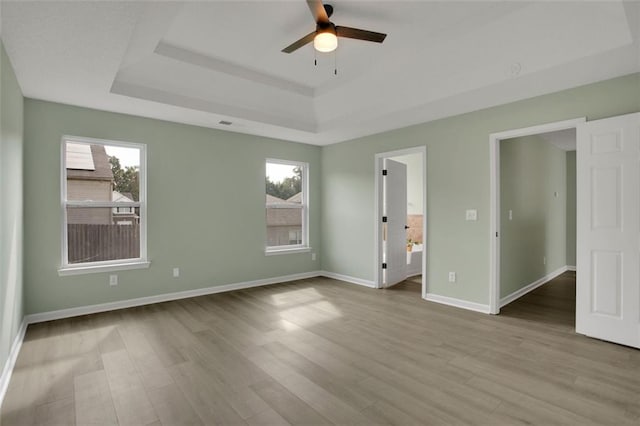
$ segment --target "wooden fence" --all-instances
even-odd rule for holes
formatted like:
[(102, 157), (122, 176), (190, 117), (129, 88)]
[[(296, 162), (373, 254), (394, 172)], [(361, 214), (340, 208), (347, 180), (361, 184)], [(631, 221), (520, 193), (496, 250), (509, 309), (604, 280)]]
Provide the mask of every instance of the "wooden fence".
[(93, 262), (119, 259), (140, 258), (140, 228), (138, 224), (126, 225), (69, 224), (68, 225), (68, 263), (74, 263)]

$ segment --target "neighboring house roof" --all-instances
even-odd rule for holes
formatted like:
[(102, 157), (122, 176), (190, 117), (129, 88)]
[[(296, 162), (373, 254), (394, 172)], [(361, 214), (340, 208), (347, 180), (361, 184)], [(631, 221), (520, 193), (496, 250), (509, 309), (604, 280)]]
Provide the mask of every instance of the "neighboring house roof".
[(302, 192), (300, 192), (296, 194), (287, 199), (288, 202), (290, 202), (298, 204), (302, 203)]
[(266, 204), (269, 205), (275, 204), (280, 205), (292, 205), (299, 206), (302, 201), (302, 191), (285, 200), (268, 194), (266, 194)]
[(266, 195), (266, 203), (267, 205), (276, 204), (281, 204), (285, 203), (285, 200), (283, 200), (277, 197), (267, 194)]
[[(95, 145), (90, 145), (91, 156), (93, 161), (93, 170), (90, 169), (89, 164), (89, 159), (84, 158), (79, 161), (73, 157), (77, 153), (67, 151), (67, 156), (66, 160), (67, 164), (67, 179), (90, 180), (94, 180), (113, 181), (113, 175), (109, 161), (109, 158), (103, 145)], [(68, 166), (79, 167), (87, 167), (87, 169), (75, 169)], [(86, 163), (86, 166), (81, 165)]]
[(133, 202), (133, 199), (125, 195), (126, 194), (132, 195), (129, 193), (122, 194), (117, 191), (112, 191), (112, 201), (117, 202)]

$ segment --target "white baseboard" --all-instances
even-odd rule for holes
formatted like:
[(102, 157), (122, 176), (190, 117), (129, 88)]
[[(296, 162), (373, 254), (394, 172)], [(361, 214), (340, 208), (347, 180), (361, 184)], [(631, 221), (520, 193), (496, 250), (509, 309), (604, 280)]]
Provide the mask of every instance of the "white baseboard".
[(317, 271), (309, 272), (276, 277), (257, 280), (203, 288), (170, 293), (106, 303), (72, 308), (27, 315), (25, 319), (28, 324), (54, 320), (114, 310), (182, 299), (224, 292), (280, 283), (297, 280), (316, 277), (322, 274)]
[(571, 270), (569, 266), (564, 266), (558, 269), (514, 292), (505, 297), (500, 299), (500, 308), (512, 302), (537, 288), (545, 284), (568, 270)]
[(569, 265), (565, 268), (567, 268), (567, 271), (575, 271), (573, 272), (577, 271), (577, 270), (576, 266), (571, 266)]
[(0, 408), (4, 400), (18, 355), (22, 345), (28, 324), (25, 317), (20, 326), (12, 344), (7, 361), (6, 361), (0, 377)]
[(464, 309), (483, 313), (488, 314), (490, 313), (490, 309), (489, 305), (472, 302), (460, 299), (453, 298), (432, 293), (427, 293), (424, 299), (430, 301), (451, 306)]
[(349, 276), (335, 273), (326, 271), (319, 271), (319, 275), (330, 278), (338, 280), (371, 288), (376, 288), (375, 283), (371, 281)]

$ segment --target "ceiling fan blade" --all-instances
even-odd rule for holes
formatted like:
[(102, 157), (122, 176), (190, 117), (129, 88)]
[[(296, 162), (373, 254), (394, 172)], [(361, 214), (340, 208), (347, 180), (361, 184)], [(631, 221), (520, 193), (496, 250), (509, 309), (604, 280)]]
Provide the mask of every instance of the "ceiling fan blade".
[(338, 37), (350, 38), (355, 39), (373, 42), (382, 43), (386, 37), (386, 34), (353, 28), (350, 27), (336, 26), (336, 32)]
[(307, 4), (313, 16), (316, 23), (319, 24), (325, 25), (329, 23), (329, 17), (321, 0), (307, 0)]
[(283, 49), (282, 48), (282, 52), (287, 53), (291, 53), (296, 50), (305, 45), (313, 41), (316, 34), (316, 32), (315, 31), (310, 33), (288, 46)]

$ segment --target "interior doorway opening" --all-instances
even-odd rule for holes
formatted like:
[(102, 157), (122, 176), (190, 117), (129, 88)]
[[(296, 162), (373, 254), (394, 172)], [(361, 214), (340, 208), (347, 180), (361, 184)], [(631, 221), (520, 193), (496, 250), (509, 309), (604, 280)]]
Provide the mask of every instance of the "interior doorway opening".
[[(565, 273), (576, 270), (576, 129), (572, 128), (534, 135), (500, 140), (500, 191), (501, 217), (499, 234), (501, 243), (500, 256), (500, 308), (504, 307), (542, 286), (567, 287), (567, 291), (558, 291), (563, 295), (572, 293), (572, 301), (562, 296), (552, 303), (557, 305), (566, 304), (566, 309), (575, 313), (575, 272)], [(536, 291), (537, 297), (542, 306), (544, 294), (553, 299), (554, 291)]]
[(569, 270), (575, 270), (576, 260), (576, 173), (576, 128), (586, 119), (577, 119), (497, 133), (490, 135), (491, 151), (491, 258), (490, 313), (499, 314), (500, 308)]
[[(375, 258), (374, 262), (375, 274), (375, 284), (377, 288), (388, 288), (401, 282), (403, 289), (418, 286), (423, 299), (426, 295), (427, 281), (427, 249), (428, 245), (427, 222), (426, 147), (417, 147), (402, 150), (380, 153), (375, 156), (375, 186), (376, 190), (375, 205)], [(396, 174), (403, 174), (400, 180)]]

